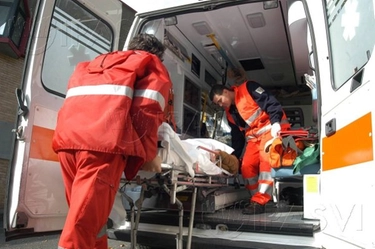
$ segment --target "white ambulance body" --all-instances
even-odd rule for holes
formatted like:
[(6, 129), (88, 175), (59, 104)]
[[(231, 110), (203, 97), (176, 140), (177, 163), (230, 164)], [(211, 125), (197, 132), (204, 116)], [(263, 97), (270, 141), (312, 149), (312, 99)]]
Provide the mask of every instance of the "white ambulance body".
[[(277, 1), (229, 0), (196, 1), (190, 4), (137, 14), (122, 1), (78, 0), (38, 0), (26, 60), (22, 88), (16, 91), (20, 105), (15, 129), (13, 157), (10, 164), (8, 191), (4, 215), (4, 225), (8, 239), (32, 234), (61, 230), (68, 210), (57, 156), (50, 147), (58, 111), (64, 100), (68, 80), (78, 62), (94, 59), (98, 55), (109, 51), (126, 49), (127, 44), (134, 35), (142, 32), (153, 33), (168, 46), (163, 60), (173, 81), (174, 99), (173, 106), (178, 132), (187, 138), (201, 137), (201, 124), (205, 121), (210, 135), (223, 141), (228, 131), (217, 124), (222, 112), (208, 102), (206, 96), (213, 84), (235, 85), (234, 80), (226, 75), (230, 68), (242, 69), (248, 79), (255, 80), (274, 93), (283, 105), (293, 127), (316, 127), (319, 132), (320, 158), (319, 170), (313, 173), (290, 177), (275, 177), (275, 208), (264, 214), (250, 216), (242, 215), (238, 203), (250, 198), (235, 194), (236, 199), (232, 206), (210, 210), (197, 210), (195, 216), (184, 215), (184, 228), (179, 227), (179, 214), (173, 210), (162, 209), (156, 204), (155, 209), (142, 211), (137, 233), (132, 233), (129, 226), (109, 230), (110, 237), (154, 248), (368, 248), (375, 248), (375, 182), (374, 141), (372, 134), (374, 128), (375, 94), (374, 77), (375, 59), (372, 55), (375, 44), (375, 0), (281, 0)], [(298, 206), (282, 202), (281, 190), (295, 186), (303, 188), (303, 203)], [(216, 191), (211, 198), (224, 198), (220, 191)], [(238, 192), (244, 193), (242, 184)], [(194, 226), (188, 230), (189, 221)]]

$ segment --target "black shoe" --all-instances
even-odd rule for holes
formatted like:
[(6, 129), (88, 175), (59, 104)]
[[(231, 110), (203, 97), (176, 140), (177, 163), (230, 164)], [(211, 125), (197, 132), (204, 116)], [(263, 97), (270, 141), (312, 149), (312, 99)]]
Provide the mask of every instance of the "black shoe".
[(251, 203), (242, 210), (242, 214), (248, 215), (259, 214), (264, 213), (265, 211), (265, 205), (262, 205), (258, 203), (254, 202), (249, 202)]

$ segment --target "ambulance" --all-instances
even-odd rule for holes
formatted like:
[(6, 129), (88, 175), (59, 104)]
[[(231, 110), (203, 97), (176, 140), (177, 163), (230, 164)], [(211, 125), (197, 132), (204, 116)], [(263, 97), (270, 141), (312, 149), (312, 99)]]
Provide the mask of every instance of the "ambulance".
[[(212, 86), (219, 83), (228, 86), (242, 83), (244, 79), (254, 80), (273, 93), (283, 106), (293, 128), (315, 129), (318, 135), (319, 155), (314, 169), (306, 172), (280, 174), (274, 172), (274, 199), (264, 214), (244, 215), (240, 212), (249, 199), (240, 177), (226, 178), (226, 186), (200, 184), (192, 178), (187, 178), (192, 184), (179, 185), (180, 180), (168, 190), (170, 182), (158, 187), (135, 182), (128, 184), (124, 179), (119, 190), (120, 212), (126, 212), (125, 223), (114, 227), (115, 220), (110, 216), (107, 229), (109, 238), (130, 242), (132, 248), (375, 248), (375, 191), (374, 130), (375, 93), (374, 78), (375, 60), (372, 56), (375, 44), (375, 0), (209, 0), (195, 1), (137, 13), (122, 0), (38, 0), (35, 7), (21, 87), (15, 90), (19, 106), (17, 116), (4, 213), (4, 225), (7, 240), (32, 235), (62, 230), (68, 210), (58, 159), (50, 146), (58, 112), (65, 98), (69, 78), (79, 62), (93, 59), (100, 54), (116, 50), (125, 50), (132, 37), (139, 33), (152, 33), (167, 46), (163, 61), (172, 79), (174, 97), (171, 106), (175, 119), (177, 133), (184, 139), (208, 137), (230, 145), (230, 133), (221, 109), (210, 102), (207, 96)], [(134, 206), (137, 200), (143, 200), (142, 206)]]

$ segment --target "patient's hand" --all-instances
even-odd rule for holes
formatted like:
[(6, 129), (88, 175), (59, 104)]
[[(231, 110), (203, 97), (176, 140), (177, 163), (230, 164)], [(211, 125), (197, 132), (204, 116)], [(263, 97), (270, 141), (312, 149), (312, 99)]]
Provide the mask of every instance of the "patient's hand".
[[(213, 153), (209, 153), (210, 159), (211, 162), (216, 163), (217, 161), (217, 154)], [(214, 151), (218, 153), (219, 153), (219, 150)]]
[(162, 171), (161, 168), (161, 159), (158, 155), (151, 161), (147, 162), (142, 165), (141, 170), (153, 172), (160, 173)]
[(222, 168), (228, 171), (228, 172), (232, 174), (236, 174), (238, 173), (239, 165), (239, 160), (233, 155), (229, 154), (224, 151), (219, 151), (219, 155), (221, 156), (222, 164)]

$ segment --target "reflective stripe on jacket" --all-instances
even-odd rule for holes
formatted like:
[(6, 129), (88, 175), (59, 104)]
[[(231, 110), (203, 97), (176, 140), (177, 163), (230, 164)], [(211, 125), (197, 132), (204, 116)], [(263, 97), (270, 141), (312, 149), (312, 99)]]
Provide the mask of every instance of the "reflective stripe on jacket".
[(100, 55), (90, 62), (83, 62), (77, 65), (76, 69), (69, 81), (66, 99), (58, 115), (58, 119), (53, 140), (53, 148), (56, 152), (67, 149), (80, 150), (88, 150), (128, 155), (128, 169), (135, 172), (128, 172), (129, 176), (136, 173), (144, 161), (150, 161), (157, 155), (157, 129), (164, 119), (164, 112), (169, 92), (172, 87), (168, 72), (165, 67), (157, 56), (143, 51), (130, 51), (118, 51)]

